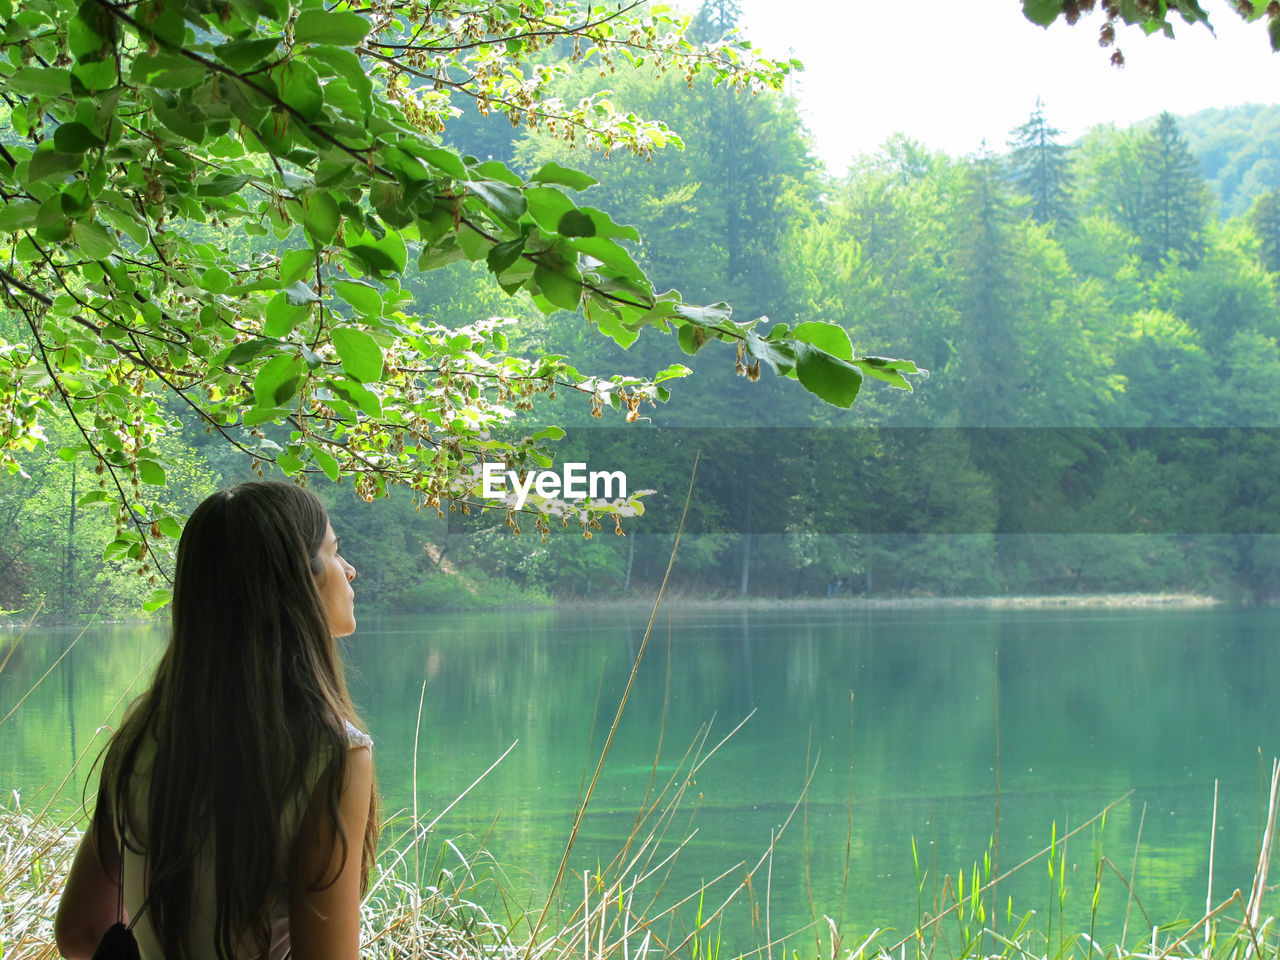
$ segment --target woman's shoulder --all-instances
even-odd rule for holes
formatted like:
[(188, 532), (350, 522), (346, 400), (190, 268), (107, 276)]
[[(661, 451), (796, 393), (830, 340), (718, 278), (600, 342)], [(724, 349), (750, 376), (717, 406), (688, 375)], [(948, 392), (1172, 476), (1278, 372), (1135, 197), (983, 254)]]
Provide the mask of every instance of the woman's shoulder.
[(372, 738), (366, 733), (355, 726), (351, 721), (347, 720), (345, 723), (347, 737), (348, 747), (352, 749), (360, 747), (367, 747), (371, 749), (373, 745)]

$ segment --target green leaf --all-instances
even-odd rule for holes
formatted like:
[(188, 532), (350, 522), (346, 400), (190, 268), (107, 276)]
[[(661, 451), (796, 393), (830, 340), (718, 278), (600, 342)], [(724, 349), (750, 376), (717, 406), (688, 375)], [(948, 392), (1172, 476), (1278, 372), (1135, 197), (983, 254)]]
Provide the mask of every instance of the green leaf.
[(670, 379), (686, 377), (692, 374), (692, 370), (682, 364), (673, 364), (653, 377), (655, 383), (660, 383)]
[(53, 139), (47, 139), (39, 145), (28, 163), (28, 178), (33, 181), (38, 181), (65, 175), (79, 169), (81, 162), (80, 157), (55, 151), (55, 145)]
[(227, 366), (242, 368), (262, 354), (281, 349), (283, 345), (279, 341), (272, 339), (252, 339), (236, 345), (229, 353), (224, 362)]
[(320, 298), (311, 287), (301, 281), (297, 281), (285, 288), (283, 292), (289, 303), (295, 306), (304, 306), (308, 304), (318, 302)]
[(524, 195), (519, 188), (502, 182), (490, 180), (478, 180), (467, 183), (467, 189), (485, 202), (485, 204), (500, 215), (512, 221), (517, 220), (524, 214), (528, 205)]
[(153, 55), (144, 53), (134, 57), (129, 77), (136, 83), (164, 89), (182, 89), (196, 85), (208, 76), (208, 68), (202, 63), (174, 53), (161, 51)]
[(154, 612), (161, 609), (169, 604), (172, 600), (172, 590), (167, 588), (157, 588), (150, 593), (142, 605), (144, 611), (149, 612)]
[(95, 503), (102, 503), (109, 502), (110, 498), (110, 494), (105, 490), (93, 490), (79, 497), (76, 505), (82, 507), (91, 505)]
[(1039, 25), (1048, 28), (1063, 12), (1063, 5), (1061, 0), (1022, 0), (1023, 12), (1026, 18)]
[(370, 22), (356, 13), (345, 11), (331, 12), (321, 9), (303, 11), (297, 18), (294, 27), (294, 40), (298, 43), (330, 44), (349, 47), (360, 44), (371, 29)]
[(537, 225), (547, 232), (555, 232), (561, 219), (566, 213), (577, 210), (576, 204), (564, 193), (553, 187), (534, 187), (524, 191), (528, 213)]
[(111, 226), (127, 235), (136, 243), (143, 246), (149, 241), (149, 234), (145, 225), (133, 215), (119, 210), (107, 203), (99, 203), (96, 208), (98, 215)]
[(276, 464), (283, 472), (287, 476), (292, 476), (301, 472), (304, 468), (304, 464), (301, 458), (295, 454), (290, 452), (283, 452), (276, 456)]
[(373, 84), (358, 56), (352, 50), (340, 47), (319, 45), (311, 47), (309, 57), (333, 70), (337, 77), (324, 86), (326, 103), (330, 103), (330, 93), (344, 83), (354, 93), (360, 103), (361, 111), (359, 118), (366, 121), (372, 111), (372, 98)]
[(61, 153), (72, 154), (80, 154), (104, 145), (105, 141), (95, 133), (85, 124), (73, 121), (59, 125), (54, 134), (55, 150)]
[(565, 211), (557, 223), (556, 232), (567, 237), (578, 237), (588, 238), (596, 236), (596, 224), (590, 216), (577, 209)]
[(785, 325), (778, 324), (766, 339), (762, 339), (751, 329), (744, 331), (744, 339), (748, 355), (757, 360), (762, 360), (768, 363), (775, 373), (786, 376), (793, 375), (796, 364), (796, 352), (791, 343), (774, 337), (782, 330), (786, 330)]
[(310, 442), (310, 447), (313, 458), (330, 481), (337, 482), (339, 478), (339, 469), (337, 460), (326, 451), (317, 442)]
[(305, 372), (305, 365), (300, 357), (290, 354), (280, 354), (268, 361), (259, 371), (254, 381), (254, 392), (255, 406), (266, 409), (280, 407), (295, 395), (300, 381)]
[(215, 294), (223, 292), (230, 286), (230, 274), (225, 270), (216, 266), (208, 269), (201, 276), (200, 284), (203, 289)]
[(693, 355), (708, 341), (705, 331), (702, 327), (692, 324), (685, 324), (678, 328), (677, 337), (678, 345), (686, 354)]
[(602, 333), (608, 336), (624, 349), (629, 348), (639, 336), (638, 330), (625, 326), (615, 310), (604, 308), (606, 309), (592, 311), (591, 316)]
[(545, 298), (553, 305), (565, 310), (575, 311), (579, 308), (582, 294), (582, 284), (577, 280), (566, 276), (552, 269), (539, 265), (535, 268), (533, 280)]
[(111, 90), (117, 83), (117, 69), (113, 60), (103, 60), (95, 63), (81, 62), (72, 67), (73, 82), (78, 82), (88, 92), (99, 93)]
[(281, 420), (288, 415), (289, 411), (276, 409), (269, 406), (255, 406), (250, 408), (243, 413), (241, 422), (244, 427), (253, 427), (264, 423)]
[(582, 237), (573, 239), (572, 247), (577, 250), (590, 256), (616, 271), (623, 276), (641, 284), (641, 289), (649, 294), (650, 290), (643, 271), (626, 250), (613, 240), (603, 237)]
[(836, 406), (847, 408), (851, 406), (860, 391), (862, 375), (858, 368), (849, 363), (805, 342), (796, 343), (797, 362), (796, 367), (798, 379), (805, 388), (825, 401)]
[(864, 374), (910, 392), (914, 389), (903, 373), (920, 373), (913, 361), (878, 357), (865, 357), (854, 361)]
[(70, 92), (70, 71), (63, 68), (23, 66), (12, 73), (9, 77), (9, 89), (18, 94), (48, 98), (57, 97)]
[(306, 307), (295, 304), (290, 300), (285, 292), (278, 292), (268, 303), (263, 312), (264, 322), (263, 331), (268, 337), (285, 338), (307, 315)]
[(874, 356), (862, 357), (860, 363), (868, 367), (873, 367), (915, 374), (921, 372), (913, 361)]
[(280, 282), (283, 287), (295, 283), (311, 272), (316, 267), (316, 253), (309, 248), (287, 251), (281, 258), (280, 267)]
[(354, 281), (339, 280), (333, 286), (334, 292), (341, 298), (353, 307), (359, 315), (369, 317), (377, 317), (381, 315), (383, 307), (383, 301), (378, 292), (370, 284)]
[(425, 271), (435, 269), (457, 261), (463, 258), (464, 252), (456, 237), (451, 235), (446, 237), (440, 242), (431, 246), (424, 246), (417, 263), (419, 269)]
[(525, 237), (518, 237), (512, 240), (496, 244), (488, 251), (486, 259), (489, 270), (495, 274), (499, 274), (505, 271), (519, 259), (524, 249)]
[(380, 265), (376, 268), (381, 271), (404, 272), (407, 260), (407, 248), (403, 238), (397, 230), (388, 231), (380, 238), (376, 238), (366, 230), (355, 236), (347, 235), (347, 251), (355, 254), (361, 259), (366, 259), (369, 263)]
[(166, 475), (162, 466), (154, 460), (140, 459), (137, 463), (139, 478), (145, 483), (157, 486), (163, 486), (166, 481)]
[(729, 320), (733, 309), (726, 303), (720, 302), (715, 304), (700, 306), (682, 303), (678, 303), (673, 306), (673, 313), (699, 326), (717, 326)]
[(280, 43), (280, 37), (251, 37), (220, 44), (213, 49), (214, 56), (237, 73), (246, 72), (271, 56)]
[(594, 208), (586, 206), (579, 208), (592, 219), (596, 227), (596, 235), (614, 239), (624, 239), (639, 242), (640, 236), (637, 230), (633, 227), (616, 223), (607, 213)]
[(70, 20), (67, 33), (69, 51), (80, 65), (104, 60), (108, 56), (107, 51), (113, 49), (116, 36), (115, 20), (110, 12), (91, 0), (87, 0), (79, 5), (75, 16)]
[(315, 120), (321, 113), (324, 103), (324, 97), (315, 69), (299, 58), (292, 58), (273, 71), (279, 84), (281, 99), (307, 120)]
[(197, 194), (202, 197), (226, 197), (240, 192), (251, 179), (249, 174), (219, 174), (208, 181), (200, 184), (197, 189)]
[(345, 252), (357, 261), (361, 272), (377, 275), (396, 272), (395, 262), (384, 252), (372, 245), (362, 244), (356, 244), (347, 246)]
[(453, 152), (442, 148), (426, 148), (415, 152), (428, 163), (457, 180), (464, 181), (468, 179), (468, 171), (460, 156)]
[(490, 160), (471, 166), (471, 178), (477, 182), (490, 181), (496, 181), (520, 189), (524, 184), (524, 180), (504, 163), (498, 160)]
[(377, 396), (356, 380), (342, 380), (334, 379), (329, 382), (332, 389), (338, 396), (355, 405), (368, 416), (376, 418), (382, 416), (382, 406)]
[(114, 237), (103, 227), (95, 222), (77, 221), (72, 228), (72, 240), (87, 260), (100, 260), (119, 250)]
[(314, 188), (304, 191), (302, 200), (303, 208), (302, 218), (304, 225), (318, 244), (327, 245), (333, 240), (340, 222), (340, 214), (337, 202), (328, 191)]
[(109, 562), (116, 561), (126, 557), (133, 548), (137, 542), (136, 540), (120, 537), (109, 543), (103, 551), (103, 560)]
[(35, 225), (36, 217), (41, 205), (33, 201), (12, 201), (0, 207), (0, 232), (11, 232), (28, 228)]
[(564, 167), (554, 162), (547, 162), (530, 179), (535, 182), (564, 185), (576, 190), (582, 190), (599, 182), (596, 178), (579, 171)]
[(341, 360), (344, 370), (352, 377), (362, 383), (376, 383), (382, 378), (383, 358), (381, 349), (369, 334), (359, 329), (351, 327), (338, 327), (330, 330), (330, 336)]
[(796, 340), (811, 344), (838, 358), (848, 361), (853, 361), (853, 347), (847, 332), (839, 325), (817, 321), (799, 323), (791, 332), (792, 337)]

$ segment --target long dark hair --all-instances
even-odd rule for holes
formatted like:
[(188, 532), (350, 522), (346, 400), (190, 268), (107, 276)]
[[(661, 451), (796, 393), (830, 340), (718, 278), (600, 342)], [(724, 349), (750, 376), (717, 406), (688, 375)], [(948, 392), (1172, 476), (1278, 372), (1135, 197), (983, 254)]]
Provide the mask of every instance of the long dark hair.
[[(307, 491), (287, 483), (251, 482), (210, 496), (191, 515), (179, 543), (175, 575), (171, 638), (150, 688), (133, 706), (108, 746), (92, 828), (100, 839), (115, 833), (130, 850), (145, 856), (149, 920), (166, 957), (188, 956), (195, 873), (200, 856), (212, 857), (216, 899), (215, 952), (228, 960), (247, 944), (265, 956), (270, 942), (269, 906), (292, 869), (286, 823), (316, 779), (317, 761), (327, 763), (331, 775), (322, 778), (328, 815), (345, 859), (350, 851), (338, 814), (348, 748), (346, 722), (356, 722), (336, 645), (317, 589), (318, 553), (329, 523), (323, 505)], [(141, 748), (150, 737), (155, 745), (144, 809), (133, 809), (131, 788)], [(361, 842), (361, 890), (365, 889), (377, 835), (376, 788), (366, 832)], [(325, 878), (305, 880), (319, 887)]]

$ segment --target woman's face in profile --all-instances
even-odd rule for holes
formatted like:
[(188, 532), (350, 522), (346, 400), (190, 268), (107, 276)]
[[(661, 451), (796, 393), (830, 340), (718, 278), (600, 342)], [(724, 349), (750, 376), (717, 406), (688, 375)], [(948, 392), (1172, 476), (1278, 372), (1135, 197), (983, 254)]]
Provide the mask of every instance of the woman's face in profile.
[(336, 637), (346, 636), (354, 632), (356, 625), (354, 613), (354, 592), (350, 584), (356, 574), (356, 570), (339, 555), (339, 542), (331, 526), (327, 526), (325, 536), (318, 553), (321, 570), (316, 576), (316, 584), (332, 635)]

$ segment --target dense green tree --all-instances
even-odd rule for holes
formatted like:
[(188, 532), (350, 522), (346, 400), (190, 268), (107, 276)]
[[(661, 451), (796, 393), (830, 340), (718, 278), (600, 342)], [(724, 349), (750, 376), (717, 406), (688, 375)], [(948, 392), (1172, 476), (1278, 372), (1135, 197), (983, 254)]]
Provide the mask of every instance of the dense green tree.
[(1239, 224), (1227, 226), (1213, 226), (1204, 233), (1202, 255), (1193, 263), (1178, 255), (1169, 257), (1150, 281), (1148, 296), (1155, 305), (1176, 315), (1197, 331), (1205, 344), (1223, 345), (1238, 332), (1252, 330), (1267, 336), (1280, 336), (1280, 319), (1274, 286), (1260, 260), (1258, 245), (1251, 232)]
[(1270, 190), (1258, 197), (1248, 215), (1248, 221), (1260, 244), (1259, 254), (1262, 265), (1273, 274), (1280, 273), (1280, 188)]
[(1163, 310), (1147, 308), (1134, 315), (1120, 338), (1116, 351), (1116, 362), (1126, 379), (1126, 387), (1119, 403), (1119, 423), (1135, 426), (1210, 426), (1224, 422), (1215, 385), (1213, 358), (1205, 349), (1197, 332), (1181, 319)]
[(1193, 257), (1201, 250), (1200, 234), (1204, 227), (1209, 207), (1209, 198), (1199, 164), (1179, 131), (1176, 119), (1166, 111), (1161, 114), (1141, 145), (1141, 159), (1146, 189), (1136, 231), (1141, 241), (1141, 252), (1146, 263), (1155, 264), (1174, 251)]
[(1031, 215), (1039, 223), (1058, 222), (1063, 224), (1070, 220), (1072, 211), (1069, 184), (1069, 149), (1058, 141), (1061, 131), (1051, 126), (1046, 119), (1042, 102), (1037, 98), (1035, 109), (1027, 121), (1012, 131), (1010, 139), (1009, 170), (1012, 181), (1019, 190), (1031, 198)]
[[(782, 246), (781, 257), (802, 314), (825, 317), (856, 331), (891, 355), (900, 354), (908, 345), (925, 369), (940, 371), (954, 356), (957, 319), (952, 288), (951, 239), (955, 234), (953, 207), (957, 178), (957, 163), (903, 138), (895, 136), (873, 155), (861, 159), (843, 181), (833, 185), (822, 204), (801, 205)], [(871, 392), (855, 415), (870, 422), (920, 425), (945, 422), (950, 410), (945, 377), (918, 382), (916, 391), (901, 404), (881, 392)]]
[(1024, 288), (1019, 253), (1014, 243), (1015, 206), (1000, 175), (996, 157), (985, 151), (962, 169), (960, 195), (955, 210), (954, 269), (959, 281), (953, 289), (958, 316), (955, 356), (945, 369), (956, 423), (1007, 425), (1026, 421), (1024, 377), (984, 383), (983, 371), (1001, 367), (1026, 373), (1026, 339), (1019, 335)]
[(1135, 236), (1140, 236), (1146, 213), (1149, 187), (1142, 157), (1143, 135), (1138, 128), (1119, 130), (1110, 125), (1093, 127), (1082, 139), (1074, 155), (1071, 178), (1077, 194), (1076, 204), (1080, 215), (1098, 214), (1107, 217)]
[[(29, 475), (0, 480), (0, 527), (7, 532), (0, 545), (0, 607), (39, 615), (42, 621), (68, 621), (89, 617), (137, 617), (161, 578), (158, 571), (131, 563), (120, 545), (103, 554), (103, 544), (113, 541), (115, 521), (100, 490), (94, 470), (82, 461), (52, 455), (28, 459)], [(216, 488), (218, 476), (195, 450), (173, 437), (164, 442), (168, 482), (157, 498), (157, 508), (168, 514), (185, 514)], [(46, 444), (54, 449), (76, 442), (75, 427), (66, 418), (46, 418)]]

